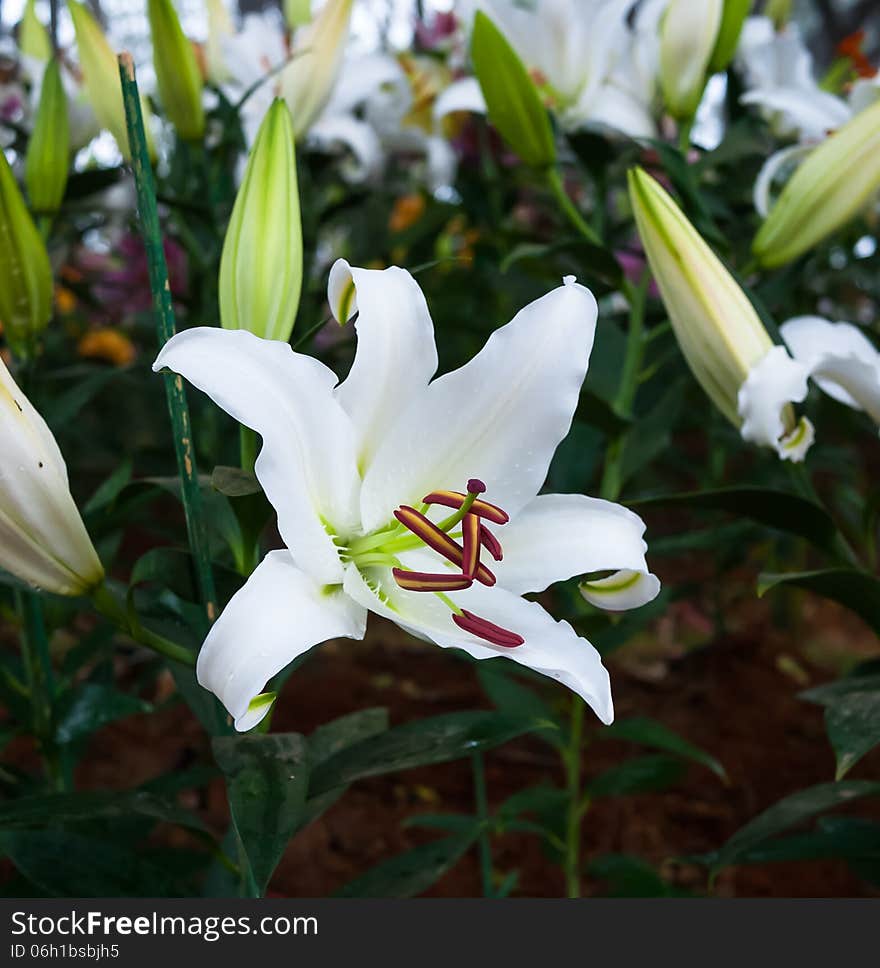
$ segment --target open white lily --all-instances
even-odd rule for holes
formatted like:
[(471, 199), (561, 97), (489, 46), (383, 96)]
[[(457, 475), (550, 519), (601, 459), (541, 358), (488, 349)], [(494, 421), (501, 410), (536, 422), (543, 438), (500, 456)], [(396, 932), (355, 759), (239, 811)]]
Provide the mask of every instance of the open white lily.
[(789, 320), (780, 327), (780, 332), (793, 357), (805, 367), (810, 376), (823, 391), (834, 399), (854, 409), (865, 412), (880, 426), (880, 354), (861, 329), (850, 323), (842, 322), (834, 323), (819, 316), (801, 316)]
[(570, 577), (604, 571), (617, 573), (613, 582), (592, 581), (582, 589), (586, 598), (609, 609), (634, 608), (656, 597), (660, 584), (645, 565), (644, 522), (622, 506), (578, 495), (538, 495), (554, 451), (569, 429), (589, 362), (597, 316), (595, 297), (573, 279), (523, 309), (509, 324), (496, 331), (469, 364), (433, 380), (438, 360), (431, 319), (421, 289), (407, 271), (353, 269), (340, 259), (331, 272), (328, 299), (340, 322), (357, 313), (358, 348), (350, 374), (339, 386), (334, 372), (284, 343), (259, 339), (248, 332), (199, 327), (176, 335), (153, 364), (181, 374), (264, 440), (254, 471), (277, 512), (279, 530), (288, 550), (271, 552), (227, 606), (204, 643), (197, 666), (198, 681), (221, 699), (241, 731), (257, 724), (272, 703), (260, 693), (272, 676), (314, 645), (333, 637), (363, 638), (368, 611), (384, 616), (424, 640), (464, 650), (477, 659), (506, 656), (562, 682), (582, 696), (606, 724), (613, 716), (609, 679), (596, 650), (565, 622), (557, 622), (538, 604), (519, 597)]
[(511, 0), (469, 0), (467, 7), (484, 11), (510, 42), (534, 78), (546, 102), (566, 130), (578, 130), (590, 125), (602, 126), (635, 137), (655, 137), (659, 63), (659, 20), (668, 0), (649, 0), (637, 5), (637, 0), (538, 0), (528, 7)]

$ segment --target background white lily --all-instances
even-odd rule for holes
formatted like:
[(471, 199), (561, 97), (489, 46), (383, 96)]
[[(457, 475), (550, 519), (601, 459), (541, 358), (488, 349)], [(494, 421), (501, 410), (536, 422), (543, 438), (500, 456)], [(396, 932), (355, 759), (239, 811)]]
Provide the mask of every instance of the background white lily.
[(876, 423), (880, 424), (880, 354), (861, 329), (848, 322), (835, 323), (818, 316), (802, 316), (790, 319), (780, 327), (780, 332), (794, 359), (805, 367), (809, 375), (824, 392), (836, 400), (856, 410), (864, 410)]
[[(519, 597), (573, 576), (602, 571), (627, 572), (628, 582), (588, 588), (591, 600), (613, 609), (636, 607), (656, 597), (660, 584), (645, 565), (644, 523), (622, 506), (577, 495), (538, 495), (556, 447), (569, 430), (589, 361), (598, 313), (594, 296), (573, 279), (524, 308), (509, 324), (496, 331), (469, 364), (436, 379), (437, 356), (431, 319), (421, 289), (407, 271), (353, 269), (340, 260), (331, 272), (329, 299), (337, 318), (344, 320), (357, 311), (358, 350), (345, 382), (316, 360), (293, 352), (288, 344), (260, 339), (247, 332), (198, 327), (178, 334), (165, 346), (153, 366), (177, 371), (264, 440), (254, 469), (277, 516), (287, 550), (271, 552), (228, 605), (206, 639), (198, 660), (198, 681), (221, 699), (241, 731), (254, 726), (271, 705), (259, 696), (267, 681), (296, 657), (329, 637), (362, 638), (368, 611), (385, 616), (418, 637), (445, 647), (459, 647), (478, 659), (504, 655), (560, 681), (581, 695), (605, 723), (613, 718), (609, 679), (597, 651), (565, 622), (556, 622), (539, 604)], [(484, 537), (486, 549), (503, 545), (503, 561), (489, 560), (497, 581), (482, 564), (468, 587), (440, 595), (401, 588), (393, 567), (461, 582), (462, 573), (397, 521), (395, 511), (418, 508), (431, 491), (463, 491), (477, 476), (486, 487), (485, 499), (503, 508), (510, 522)]]

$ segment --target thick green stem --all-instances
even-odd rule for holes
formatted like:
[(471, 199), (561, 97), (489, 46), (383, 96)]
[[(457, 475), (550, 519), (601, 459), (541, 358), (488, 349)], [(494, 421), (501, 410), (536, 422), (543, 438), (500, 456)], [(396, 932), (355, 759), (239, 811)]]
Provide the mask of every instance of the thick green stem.
[(63, 767), (54, 736), (54, 681), (41, 601), (36, 593), (22, 591), (15, 594), (16, 604), (22, 623), (22, 652), (27, 675), (30, 700), (33, 718), (32, 725), (44, 761), (47, 779), (53, 789), (61, 791), (66, 787), (66, 772)]
[[(175, 334), (175, 320), (156, 202), (154, 180), (150, 163), (133, 61), (128, 53), (119, 56), (119, 66), (133, 174), (135, 179), (142, 234), (147, 254), (151, 290), (160, 348)], [(202, 504), (188, 406), (182, 378), (167, 371), (164, 375), (167, 401), (172, 426), (190, 547), (194, 558), (201, 596), (208, 621), (213, 622), (217, 613), (217, 602), (202, 509)]]
[(95, 589), (92, 594), (92, 602), (97, 612), (107, 618), (120, 629), (140, 644), (162, 656), (190, 667), (195, 666), (195, 657), (190, 650), (142, 626), (138, 620), (114, 594), (105, 583)]
[(482, 754), (476, 753), (471, 757), (474, 786), (474, 795), (477, 814), (481, 824), (481, 829), (478, 841), (483, 897), (490, 897), (494, 896), (493, 869), (489, 831), (489, 817), (487, 793), (484, 764)]
[(551, 167), (547, 169), (547, 183), (558, 202), (563, 212), (572, 224), (589, 243), (602, 247), (602, 240), (583, 217), (565, 190), (559, 170), (555, 167)]
[(581, 801), (581, 753), (585, 704), (579, 696), (572, 694), (569, 743), (565, 758), (568, 799), (564, 866), (566, 882), (566, 893), (568, 898), (579, 898), (581, 893), (580, 858), (581, 836), (581, 823), (583, 815), (583, 807)]

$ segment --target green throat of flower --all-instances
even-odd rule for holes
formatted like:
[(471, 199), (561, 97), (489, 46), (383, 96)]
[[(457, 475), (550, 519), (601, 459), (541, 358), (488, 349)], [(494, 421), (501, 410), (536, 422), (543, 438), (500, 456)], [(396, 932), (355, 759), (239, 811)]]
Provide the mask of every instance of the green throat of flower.
[[(372, 568), (390, 568), (396, 585), (408, 592), (435, 594), (450, 610), (452, 621), (460, 628), (494, 645), (511, 649), (525, 643), (521, 636), (459, 607), (446, 593), (469, 589), (475, 581), (490, 587), (496, 583), (496, 577), (480, 559), (484, 550), (496, 561), (502, 561), (502, 545), (488, 527), (489, 523), (502, 526), (510, 520), (501, 508), (479, 498), (486, 489), (481, 480), (470, 479), (465, 492), (441, 490), (431, 492), (423, 498), (420, 508), (402, 504), (394, 513), (396, 524), (353, 540), (339, 550), (342, 562), (355, 565), (360, 572)], [(436, 572), (415, 571), (404, 567), (400, 554), (424, 548), (430, 550), (455, 567)], [(425, 514), (432, 505), (451, 508), (452, 513), (436, 524)]]

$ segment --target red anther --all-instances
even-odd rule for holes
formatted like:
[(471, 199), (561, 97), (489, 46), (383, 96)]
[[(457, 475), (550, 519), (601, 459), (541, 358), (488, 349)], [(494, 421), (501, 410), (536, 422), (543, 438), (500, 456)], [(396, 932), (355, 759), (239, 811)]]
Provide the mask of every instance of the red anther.
[(467, 483), (467, 490), (469, 494), (479, 494), (484, 493), (487, 489), (485, 484), (480, 479), (469, 479)]
[(484, 525), (480, 524), (480, 540), (482, 544), (496, 561), (503, 561), (503, 552), (501, 544), (495, 536)]
[(438, 574), (410, 571), (400, 568), (391, 569), (395, 580), (402, 589), (418, 592), (439, 592), (458, 591), (470, 588), (474, 579), (454, 573)]
[(853, 68), (860, 78), (871, 78), (877, 75), (878, 71), (864, 53), (864, 44), (866, 35), (864, 30), (857, 30), (840, 41), (837, 47), (837, 54), (850, 60)]
[[(469, 512), (486, 519), (496, 524), (503, 525), (509, 522), (509, 517), (502, 509), (483, 500), (475, 500), (469, 508)], [(423, 503), (430, 504), (436, 504), (456, 509), (460, 509), (467, 495), (454, 491), (434, 491), (423, 498)]]
[[(454, 564), (461, 567), (464, 560), (464, 550), (451, 538), (426, 517), (412, 507), (403, 505), (393, 513), (397, 519), (428, 546), (442, 555)], [(479, 564), (473, 577), (482, 584), (490, 587), (495, 585), (497, 579), (485, 565)]]
[(463, 554), (462, 571), (465, 576), (474, 578), (480, 563), (479, 559), (481, 546), (480, 539), (480, 520), (476, 515), (466, 514), (462, 522), (463, 542)]
[(466, 610), (462, 610), (462, 614), (453, 613), (452, 618), (456, 625), (463, 630), (471, 633), (495, 645), (507, 648), (514, 648), (524, 644), (525, 639), (516, 633), (501, 627)]
[(410, 506), (403, 505), (394, 512), (395, 518), (409, 530), (418, 537), (428, 546), (456, 565), (461, 565), (463, 558), (462, 548), (450, 537), (420, 512)]

